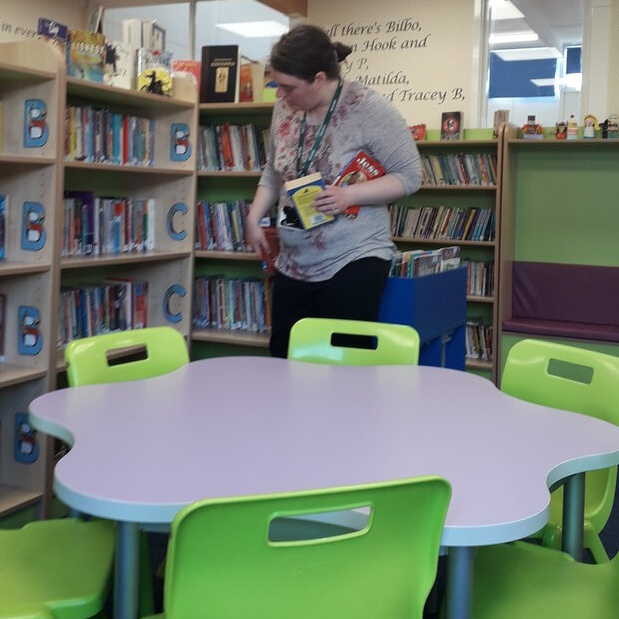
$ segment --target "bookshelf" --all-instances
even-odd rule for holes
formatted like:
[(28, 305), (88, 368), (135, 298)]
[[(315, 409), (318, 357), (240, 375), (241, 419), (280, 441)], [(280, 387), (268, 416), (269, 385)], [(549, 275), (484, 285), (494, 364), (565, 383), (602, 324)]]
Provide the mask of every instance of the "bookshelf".
[[(247, 328), (220, 328), (196, 323), (191, 334), (193, 356), (203, 357), (221, 354), (243, 354), (250, 352), (257, 354), (267, 354), (269, 332), (254, 326)], [(239, 246), (237, 251), (223, 250), (219, 247), (195, 249), (195, 278), (221, 277), (219, 285), (224, 286), (227, 280), (242, 281), (246, 278), (263, 281), (268, 277), (262, 269), (262, 260), (257, 254)], [(261, 173), (259, 169), (228, 171), (217, 169), (202, 170), (199, 157), (197, 176), (197, 200), (209, 205), (222, 203), (228, 206), (237, 201), (249, 202), (252, 198)], [(226, 123), (240, 127), (251, 125), (258, 130), (269, 128), (273, 102), (247, 102), (234, 104), (199, 104), (199, 127), (223, 127)], [(199, 241), (200, 233), (198, 228), (195, 235)]]
[[(426, 140), (417, 142), (427, 173), (424, 183), (416, 194), (397, 201), (392, 210), (392, 225), (393, 239), (400, 250), (429, 249), (453, 245), (460, 246), (462, 259), (479, 264), (479, 277), (475, 279), (476, 287), (471, 275), (467, 296), (467, 352), (466, 369), (496, 379), (496, 353), (487, 359), (481, 358), (490, 338), (494, 349), (495, 339), (491, 336), (498, 333), (498, 283), (499, 241), (501, 226), (501, 184), (503, 180), (502, 161), (503, 128), (497, 140), (492, 138), (492, 130), (465, 130), (462, 141), (440, 141), (439, 131), (429, 131)], [(494, 179), (483, 167), (493, 161)], [(463, 234), (468, 217), (470, 222), (467, 234)], [(476, 337), (486, 339), (474, 346)], [(477, 350), (480, 358), (475, 358)]]
[(48, 308), (54, 307), (56, 279), (55, 266), (55, 244), (56, 204), (61, 190), (62, 168), (59, 159), (59, 142), (64, 94), (61, 89), (62, 60), (41, 41), (0, 44), (0, 193), (5, 196), (6, 212), (3, 227), (5, 258), (0, 261), (0, 291), (3, 301), (3, 360), (0, 367), (0, 517), (33, 505), (40, 516), (47, 511), (45, 488), (49, 464), (50, 442), (30, 429), (27, 419), (27, 408), (30, 401), (53, 387), (52, 361), (55, 351), (54, 318)]
[[(83, 81), (68, 77), (66, 81), (66, 115), (63, 156), (64, 192), (90, 192), (110, 209), (110, 215), (102, 208), (99, 234), (95, 220), (95, 250), (74, 252), (72, 217), (80, 217), (65, 205), (63, 217), (56, 230), (61, 255), (58, 261), (59, 289), (70, 293), (60, 297), (62, 318), (59, 325), (60, 344), (76, 335), (76, 328), (71, 323), (75, 304), (83, 303), (85, 294), (103, 295), (108, 278), (124, 278), (144, 282), (148, 326), (172, 325), (188, 337), (191, 326), (192, 261), (195, 195), (195, 149), (197, 92), (186, 80), (175, 80), (172, 98)], [(97, 135), (113, 125), (123, 125), (124, 139), (117, 144), (108, 130), (104, 137)], [(62, 345), (58, 348), (57, 371), (63, 371)], [(93, 325), (89, 321), (86, 334), (78, 330), (77, 337), (93, 334)], [(79, 145), (91, 135), (91, 148)], [(103, 231), (109, 230), (116, 239), (106, 239)]]
[[(518, 126), (508, 125), (504, 144), (504, 181), (502, 185), (503, 223), (501, 237), (499, 327), (511, 318), (514, 288), (513, 267), (519, 263), (539, 263), (548, 266), (556, 276), (564, 275), (565, 290), (580, 297), (572, 310), (579, 315), (572, 320), (594, 325), (602, 308), (608, 308), (617, 317), (615, 288), (604, 269), (619, 271), (619, 255), (615, 236), (619, 225), (619, 211), (616, 207), (616, 173), (619, 162), (619, 139), (582, 139), (582, 132), (577, 140), (555, 140), (554, 128), (545, 129), (543, 141), (521, 139)], [(573, 337), (567, 337), (501, 330), (500, 345), (501, 368), (512, 344), (526, 337), (548, 337), (614, 355), (618, 354), (617, 343), (610, 338), (579, 336), (577, 327)], [(584, 288), (594, 283), (582, 283), (576, 287), (570, 275), (580, 268), (603, 272), (604, 278), (591, 277), (590, 281), (604, 279), (603, 287), (596, 296)]]

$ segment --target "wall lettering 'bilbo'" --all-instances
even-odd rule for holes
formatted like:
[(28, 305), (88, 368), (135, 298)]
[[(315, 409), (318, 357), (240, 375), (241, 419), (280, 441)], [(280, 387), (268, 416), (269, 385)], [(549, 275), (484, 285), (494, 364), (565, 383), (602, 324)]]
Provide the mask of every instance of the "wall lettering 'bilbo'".
[(462, 85), (448, 84), (449, 75), (436, 67), (431, 59), (437, 55), (431, 49), (436, 36), (419, 21), (409, 16), (402, 18), (370, 23), (333, 23), (325, 29), (333, 40), (339, 40), (351, 46), (353, 51), (342, 68), (348, 79), (359, 82), (376, 89), (392, 102), (404, 104), (413, 103), (439, 107), (449, 102), (462, 102), (466, 99), (465, 90)]

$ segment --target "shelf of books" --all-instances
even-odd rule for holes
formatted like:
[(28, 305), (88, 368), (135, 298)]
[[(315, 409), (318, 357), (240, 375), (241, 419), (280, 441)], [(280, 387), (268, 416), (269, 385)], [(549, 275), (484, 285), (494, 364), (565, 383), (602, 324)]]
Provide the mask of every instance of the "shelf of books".
[(53, 379), (51, 364), (54, 352), (54, 321), (48, 309), (54, 306), (55, 270), (55, 226), (57, 201), (60, 194), (62, 171), (58, 159), (63, 96), (59, 84), (63, 60), (42, 41), (2, 43), (0, 49), (0, 402), (0, 516), (33, 505), (41, 515), (46, 512), (44, 500), (48, 466), (48, 442), (30, 427), (27, 414), (29, 401), (51, 388)]
[(66, 111), (64, 131), (64, 189), (61, 216), (57, 231), (59, 248), (58, 345), (56, 368), (63, 370), (63, 347), (73, 339), (110, 331), (164, 325), (174, 326), (188, 337), (191, 329), (192, 261), (195, 197), (197, 90), (187, 81), (174, 79), (171, 97), (68, 77), (66, 84)]
[(195, 246), (195, 268), (192, 343), (193, 355), (201, 357), (222, 354), (267, 353), (270, 324), (270, 277), (261, 258), (247, 244), (244, 233), (244, 224), (248, 208), (265, 162), (273, 103), (249, 102), (234, 104), (199, 104), (199, 136)]
[[(500, 228), (500, 188), (502, 169), (502, 129), (498, 139), (492, 139), (492, 130), (472, 130), (464, 132), (464, 139), (456, 141), (443, 141), (436, 138), (417, 142), (421, 155), (423, 168), (423, 185), (417, 193), (395, 203), (391, 208), (393, 238), (406, 263), (404, 276), (416, 276), (414, 265), (426, 260), (418, 256), (425, 254), (438, 256), (446, 251), (456, 254), (468, 268), (467, 295), (466, 350), (466, 368), (496, 379), (496, 360), (493, 354), (493, 334), (497, 332), (497, 275), (498, 253), (497, 232)], [(438, 266), (440, 260), (429, 261)]]

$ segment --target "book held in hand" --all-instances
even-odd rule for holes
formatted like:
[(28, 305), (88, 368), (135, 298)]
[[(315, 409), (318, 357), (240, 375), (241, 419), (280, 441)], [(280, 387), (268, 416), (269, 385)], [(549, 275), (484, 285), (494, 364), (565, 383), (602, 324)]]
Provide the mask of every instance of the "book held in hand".
[(239, 101), (240, 59), (240, 49), (238, 45), (211, 45), (202, 47), (201, 64), (200, 103), (233, 103)]
[(290, 198), (299, 218), (302, 228), (308, 230), (323, 224), (334, 221), (335, 217), (329, 214), (317, 211), (313, 205), (314, 196), (325, 189), (325, 184), (321, 174), (317, 172), (291, 181), (287, 181), (284, 186)]
[[(333, 182), (333, 185), (340, 186), (345, 186), (367, 181), (382, 176), (385, 172), (384, 167), (377, 161), (364, 151), (360, 150), (346, 166)], [(361, 207), (357, 205), (347, 207), (345, 214), (352, 219), (356, 218)]]

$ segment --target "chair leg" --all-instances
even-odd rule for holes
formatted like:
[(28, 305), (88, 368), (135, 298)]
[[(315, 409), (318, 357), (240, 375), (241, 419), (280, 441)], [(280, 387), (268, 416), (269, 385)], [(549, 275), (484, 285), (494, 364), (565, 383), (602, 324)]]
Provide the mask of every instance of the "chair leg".
[(152, 569), (150, 559), (150, 552), (148, 536), (147, 532), (142, 532), (140, 536), (140, 543), (141, 547), (140, 554), (140, 588), (139, 607), (141, 616), (147, 616), (155, 613), (154, 602), (154, 591)]
[(598, 564), (607, 562), (610, 560), (606, 550), (599, 536), (595, 532), (589, 531), (585, 527), (584, 536), (584, 547), (590, 551), (595, 563)]

